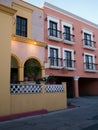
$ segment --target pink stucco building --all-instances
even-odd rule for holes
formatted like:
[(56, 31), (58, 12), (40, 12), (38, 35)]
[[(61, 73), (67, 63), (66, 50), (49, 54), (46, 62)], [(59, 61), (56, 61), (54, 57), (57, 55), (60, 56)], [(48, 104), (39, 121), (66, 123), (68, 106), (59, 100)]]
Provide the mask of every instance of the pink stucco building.
[(44, 33), (46, 45), (45, 54), (45, 72), (46, 76), (50, 76), (51, 75), (55, 76), (57, 84), (62, 82), (65, 81), (67, 82), (67, 96), (70, 97), (76, 97), (84, 95), (98, 95), (98, 66), (97, 68), (98, 60), (98, 32), (98, 25), (95, 24), (87, 20), (77, 16), (64, 10), (57, 7), (46, 2), (44, 5)]

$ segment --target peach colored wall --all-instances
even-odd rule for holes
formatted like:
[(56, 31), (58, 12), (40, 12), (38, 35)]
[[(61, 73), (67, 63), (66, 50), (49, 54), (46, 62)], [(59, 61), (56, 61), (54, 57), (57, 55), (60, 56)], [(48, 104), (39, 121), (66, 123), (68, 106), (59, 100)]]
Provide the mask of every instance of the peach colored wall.
[[(64, 74), (63, 75), (60, 71), (54, 70), (52, 70), (52, 73), (56, 74), (54, 75), (65, 76), (74, 76), (76, 75), (82, 77), (93, 77), (97, 78), (98, 77), (98, 73), (89, 73), (84, 71), (84, 65), (83, 67), (84, 60), (84, 56), (83, 58), (82, 53), (87, 52), (85, 53), (90, 53), (96, 55), (97, 55), (97, 57), (95, 59), (95, 63), (98, 64), (98, 55), (98, 51), (96, 50), (95, 51), (89, 50), (83, 48), (82, 37), (81, 30), (85, 28), (92, 31), (95, 36), (94, 38), (94, 42), (95, 40), (97, 44), (98, 42), (98, 36), (97, 38), (98, 32), (98, 27), (96, 28), (93, 26), (87, 24), (81, 21), (75, 19), (71, 17), (67, 16), (63, 14), (50, 9), (46, 7), (44, 7), (45, 11), (44, 15), (45, 19), (47, 16), (56, 17), (60, 22), (62, 21), (66, 21), (71, 22), (74, 28), (73, 33), (75, 36), (75, 44), (73, 45), (69, 45), (65, 44), (62, 42), (57, 42), (50, 40), (48, 40), (47, 31), (47, 21), (44, 22), (45, 30), (45, 41), (46, 43), (51, 45), (60, 46), (62, 50), (62, 48), (66, 48), (75, 50), (76, 53), (74, 54), (74, 58), (76, 61), (76, 70), (72, 71), (68, 71), (68, 73)], [(50, 69), (47, 69), (46, 72), (46, 74), (49, 74), (50, 73)], [(48, 54), (46, 49), (46, 62), (47, 60), (47, 54)], [(98, 45), (96, 45), (96, 49), (98, 47)], [(61, 26), (60, 24), (60, 28), (62, 28)], [(61, 54), (62, 52), (61, 50)]]
[(30, 44), (23, 43), (15, 41), (12, 41), (11, 44), (11, 53), (15, 55), (19, 58), (21, 62), (25, 62), (28, 58), (33, 57), (38, 58), (40, 62), (41, 61), (43, 64), (44, 60), (44, 48), (42, 47)]
[(34, 12), (33, 10), (32, 17), (32, 22), (33, 20), (32, 25), (32, 37), (34, 40), (38, 40), (44, 42), (44, 21), (43, 10), (37, 8), (33, 8)]
[[(5, 5), (11, 7), (11, 3), (12, 1), (15, 1), (15, 0), (11, 0), (9, 1), (9, 0), (0, 0), (0, 3), (4, 4)], [(16, 0), (17, 1), (17, 0)], [(18, 1), (19, 1), (19, 0)]]
[(43, 28), (44, 24), (44, 20), (43, 9), (38, 7), (34, 5), (34, 6), (25, 2), (21, 1), (17, 3), (19, 3), (19, 4), (24, 6), (32, 10), (32, 24), (31, 22), (32, 26), (31, 29), (32, 29), (31, 33), (31, 37), (32, 39), (44, 42), (44, 26)]
[(23, 1), (17, 3), (19, 3), (19, 4), (28, 8), (32, 10), (31, 21), (31, 28), (30, 26), (31, 30), (31, 39), (34, 39), (35, 40), (44, 42), (44, 27), (43, 29), (44, 21), (43, 10), (42, 9), (32, 5), (25, 2), (21, 2)]

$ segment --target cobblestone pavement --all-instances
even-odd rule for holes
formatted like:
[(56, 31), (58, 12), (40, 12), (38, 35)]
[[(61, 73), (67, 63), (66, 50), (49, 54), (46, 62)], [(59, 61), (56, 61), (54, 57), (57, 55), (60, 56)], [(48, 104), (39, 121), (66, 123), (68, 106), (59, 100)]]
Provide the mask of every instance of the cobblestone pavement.
[(70, 102), (70, 104), (76, 106), (75, 108), (67, 109), (53, 112), (49, 112), (51, 113), (41, 115), (33, 116), (28, 117), (15, 120), (10, 121), (0, 122), (0, 130), (98, 130), (98, 96), (88, 96), (86, 97), (82, 97), (70, 99), (68, 99), (68, 102)]

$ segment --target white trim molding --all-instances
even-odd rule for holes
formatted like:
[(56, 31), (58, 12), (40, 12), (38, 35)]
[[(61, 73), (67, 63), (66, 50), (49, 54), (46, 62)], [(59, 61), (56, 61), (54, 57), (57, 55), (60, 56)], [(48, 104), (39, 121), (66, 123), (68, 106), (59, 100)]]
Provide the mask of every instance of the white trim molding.
[(98, 24), (96, 24), (90, 21), (76, 15), (72, 13), (58, 7), (47, 2), (45, 2), (44, 5), (46, 7), (57, 12), (69, 17), (70, 17), (77, 20), (87, 24), (88, 25), (92, 26), (98, 29)]

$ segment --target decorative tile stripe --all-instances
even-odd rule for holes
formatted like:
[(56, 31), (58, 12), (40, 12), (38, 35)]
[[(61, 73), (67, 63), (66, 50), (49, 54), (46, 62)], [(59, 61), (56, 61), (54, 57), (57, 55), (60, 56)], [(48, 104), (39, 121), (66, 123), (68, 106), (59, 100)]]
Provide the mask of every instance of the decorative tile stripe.
[(63, 85), (46, 85), (45, 87), (45, 91), (48, 92), (64, 92), (64, 88)]
[(10, 91), (11, 94), (15, 94), (28, 93), (40, 93), (41, 91), (42, 90), (41, 85), (37, 84), (33, 85), (35, 84), (11, 84)]

